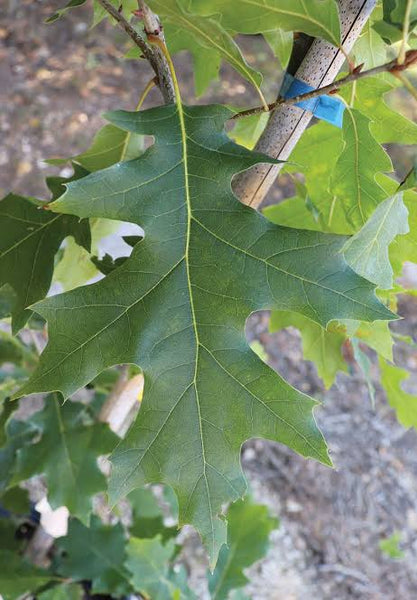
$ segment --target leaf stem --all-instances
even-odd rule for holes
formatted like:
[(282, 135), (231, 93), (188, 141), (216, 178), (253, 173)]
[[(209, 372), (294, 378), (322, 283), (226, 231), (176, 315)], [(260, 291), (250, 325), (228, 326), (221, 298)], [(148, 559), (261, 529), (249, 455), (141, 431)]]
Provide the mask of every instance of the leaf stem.
[[(405, 78), (401, 77), (401, 72), (408, 68), (417, 62), (417, 50), (411, 50), (405, 53), (404, 62), (400, 65), (397, 58), (384, 64), (362, 72), (360, 68), (356, 68), (353, 72), (342, 78), (332, 83), (307, 93), (290, 98), (279, 97), (276, 101), (268, 105), (268, 110), (272, 111), (277, 107), (281, 105), (291, 105), (326, 94), (335, 93), (343, 86), (367, 77), (374, 76), (381, 73), (388, 72), (400, 78), (402, 82)], [(264, 112), (264, 106), (259, 106), (236, 113), (231, 119), (232, 120)]]

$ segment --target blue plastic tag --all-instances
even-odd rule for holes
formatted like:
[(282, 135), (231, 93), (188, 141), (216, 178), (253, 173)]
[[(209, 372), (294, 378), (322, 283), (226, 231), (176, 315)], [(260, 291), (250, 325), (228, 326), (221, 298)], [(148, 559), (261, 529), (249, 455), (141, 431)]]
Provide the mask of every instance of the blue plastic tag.
[[(316, 117), (340, 128), (343, 126), (343, 114), (345, 109), (345, 105), (342, 100), (328, 95), (324, 95), (300, 102), (294, 105), (310, 112)], [(286, 72), (280, 93), (284, 98), (292, 98), (309, 92), (315, 89), (309, 85), (287, 73)]]

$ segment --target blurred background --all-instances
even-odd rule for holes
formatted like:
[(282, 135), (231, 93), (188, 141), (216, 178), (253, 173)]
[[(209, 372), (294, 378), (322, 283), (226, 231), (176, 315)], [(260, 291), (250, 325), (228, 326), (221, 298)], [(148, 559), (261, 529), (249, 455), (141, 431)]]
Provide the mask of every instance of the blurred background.
[[(339, 374), (335, 385), (326, 393), (312, 363), (303, 360), (299, 333), (291, 328), (272, 334), (268, 333), (268, 313), (258, 313), (248, 320), (247, 335), (271, 366), (283, 375), (292, 385), (322, 401), (324, 405), (315, 413), (329, 443), (336, 468), (332, 470), (300, 458), (281, 446), (259, 440), (248, 441), (243, 450), (243, 463), (257, 501), (265, 503), (280, 520), (280, 528), (272, 534), (271, 547), (267, 557), (250, 570), (249, 596), (266, 600), (342, 600), (354, 598), (370, 600), (414, 600), (417, 596), (417, 432), (407, 431), (398, 424), (377, 383), (378, 371), (374, 363), (371, 372), (377, 391), (375, 408), (371, 406), (366, 381), (353, 364), (350, 375)], [(105, 22), (90, 30), (91, 15), (88, 6), (69, 12), (67, 17), (51, 25), (43, 22), (63, 2), (35, 0), (1, 0), (0, 20), (0, 193), (14, 192), (48, 199), (43, 177), (58, 171), (42, 162), (46, 158), (75, 155), (88, 147), (94, 134), (104, 122), (100, 115), (106, 110), (121, 108), (132, 110), (153, 73), (145, 62), (121, 60), (129, 47), (126, 36)], [(198, 102), (219, 101), (237, 106), (258, 105), (256, 95), (234, 71), (224, 65), (220, 78)], [(260, 67), (265, 76), (264, 91), (269, 102), (276, 96), (282, 74), (278, 63), (260, 36), (247, 37), (240, 39), (247, 61)], [(392, 325), (397, 332), (417, 337), (416, 299), (408, 297), (400, 303), (399, 312), (405, 319)], [(189, 532), (187, 536), (187, 558), (196, 587), (205, 571), (204, 556), (196, 536)], [(407, 391), (417, 394), (417, 350), (400, 346), (395, 351), (397, 363), (411, 371)], [(175, 61), (185, 100), (195, 103), (191, 61), (183, 52)], [(269, 200), (277, 201), (293, 194), (290, 176), (281, 176)], [(391, 146), (390, 151), (400, 175), (406, 171), (408, 150)], [(397, 99), (410, 118), (417, 118), (417, 105), (410, 96), (400, 94)], [(161, 99), (155, 89), (148, 97), (145, 106), (157, 105)], [(414, 270), (409, 268), (406, 275), (416, 288)], [(68, 176), (68, 167), (59, 173)]]

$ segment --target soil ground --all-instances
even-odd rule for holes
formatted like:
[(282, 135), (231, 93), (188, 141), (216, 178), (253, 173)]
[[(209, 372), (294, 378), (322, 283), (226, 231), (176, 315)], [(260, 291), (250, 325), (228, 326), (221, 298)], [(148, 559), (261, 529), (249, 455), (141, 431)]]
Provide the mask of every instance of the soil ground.
[[(299, 335), (294, 329), (268, 334), (268, 314), (261, 313), (250, 317), (247, 337), (261, 341), (268, 355), (269, 363), (293, 385), (323, 401), (317, 416), (330, 446), (335, 466), (334, 470), (300, 458), (281, 446), (259, 440), (248, 441), (243, 450), (243, 462), (256, 498), (269, 505), (280, 518), (282, 526), (271, 536), (271, 548), (268, 556), (249, 571), (248, 596), (257, 600), (415, 600), (417, 596), (417, 435), (415, 431), (406, 431), (398, 425), (381, 391), (377, 391), (376, 406), (372, 408), (365, 383), (359, 372), (339, 376), (335, 385), (326, 394), (312, 364), (303, 360)], [(105, 25), (90, 31), (88, 9), (77, 9), (57, 24), (46, 26), (42, 21), (62, 3), (27, 0), (3, 0), (0, 22), (0, 193), (9, 191), (46, 198), (44, 175), (57, 172), (42, 161), (45, 157), (74, 155), (87, 147), (93, 135), (104, 122), (99, 114), (109, 109), (120, 108), (133, 109), (141, 92), (152, 75), (146, 63), (121, 60), (128, 47), (124, 35)], [(201, 101), (221, 100), (238, 105), (252, 105), (258, 102), (246, 84), (225, 66), (221, 78)], [(261, 65), (271, 84), (265, 91), (271, 99), (278, 85), (277, 66), (259, 37), (243, 40), (248, 59)], [(193, 581), (202, 600), (206, 593), (202, 581), (205, 565), (196, 536), (188, 535), (185, 559), (191, 569)], [(415, 300), (403, 300), (399, 313), (406, 318), (394, 326), (401, 332), (417, 337), (417, 313)], [(398, 530), (405, 558), (393, 561), (379, 551), (379, 541)], [(397, 361), (412, 372), (409, 391), (417, 391), (417, 353), (401, 347), (396, 350)], [(176, 61), (185, 97), (193, 101), (192, 69), (188, 57), (182, 54)], [(273, 191), (277, 200), (288, 194), (288, 183), (284, 178)], [(148, 106), (159, 103), (158, 92), (153, 90), (147, 101)]]

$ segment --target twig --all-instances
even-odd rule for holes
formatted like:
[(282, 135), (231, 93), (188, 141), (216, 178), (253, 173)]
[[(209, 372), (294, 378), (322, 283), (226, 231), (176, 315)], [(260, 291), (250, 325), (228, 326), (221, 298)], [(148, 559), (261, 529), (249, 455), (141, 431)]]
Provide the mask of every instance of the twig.
[(404, 17), (404, 21), (402, 35), (402, 40), (400, 49), (398, 57), (398, 63), (403, 65), (406, 55), (406, 50), (408, 39), (410, 24), (411, 11), (413, 2), (413, 0), (407, 0)]
[(117, 10), (108, 0), (97, 0), (102, 6), (119, 24), (125, 31), (136, 45), (140, 48), (145, 58), (151, 62), (153, 58), (153, 54), (151, 50), (145, 40), (133, 27), (125, 18), (122, 13)]
[(160, 90), (166, 103), (171, 103), (175, 101), (175, 95), (168, 67), (164, 58), (158, 48), (151, 47), (144, 38), (126, 19), (108, 0), (97, 0), (100, 4), (118, 23), (132, 40), (140, 49), (144, 58), (148, 61), (155, 72)]
[[(273, 111), (278, 105), (293, 105), (306, 100), (312, 99), (325, 94), (330, 94), (338, 91), (340, 87), (367, 77), (373, 76), (384, 72), (388, 72), (401, 77), (401, 72), (413, 65), (417, 62), (417, 50), (410, 50), (405, 54), (404, 61), (401, 65), (397, 58), (389, 62), (365, 71), (361, 71), (360, 68), (356, 68), (353, 72), (342, 78), (332, 83), (307, 93), (290, 98), (279, 97), (275, 102), (268, 104), (268, 110)], [(236, 113), (231, 119), (236, 119), (247, 116), (264, 112), (264, 107), (260, 106)]]

